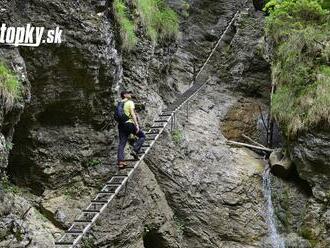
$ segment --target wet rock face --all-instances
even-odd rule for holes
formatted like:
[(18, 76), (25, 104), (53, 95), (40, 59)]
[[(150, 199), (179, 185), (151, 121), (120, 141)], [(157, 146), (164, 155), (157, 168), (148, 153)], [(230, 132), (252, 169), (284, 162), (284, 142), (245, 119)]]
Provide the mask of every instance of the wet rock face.
[[(253, 99), (242, 98), (234, 105), (231, 108), (227, 113), (223, 121), (223, 125), (221, 127), (222, 132), (227, 139), (236, 141), (247, 142), (247, 139), (242, 135), (245, 135), (251, 138), (260, 143), (265, 143), (264, 132), (265, 134), (265, 126), (264, 128), (261, 115), (266, 109), (265, 104), (260, 101)], [(267, 124), (267, 118), (263, 121)]]
[(310, 187), (307, 182), (299, 178), (298, 174), (291, 174), (291, 178), (284, 180), (280, 178), (273, 177), (272, 182), (273, 196), (272, 194), (273, 203), (276, 215), (277, 225), (281, 234), (285, 241), (287, 247), (301, 247), (305, 248), (312, 247), (327, 247), (330, 245), (328, 237), (329, 237), (330, 233), (329, 225), (327, 225), (329, 208), (325, 205), (314, 198)]
[(330, 145), (329, 128), (326, 128), (320, 131), (315, 131), (300, 135), (294, 143), (290, 144), (290, 153), (293, 159), (296, 164), (299, 175), (304, 179), (309, 182), (313, 190), (313, 195), (319, 200), (326, 202), (330, 201)]
[(118, 83), (120, 70), (119, 57), (115, 48), (115, 42), (112, 21), (103, 13), (97, 15), (94, 5), (87, 1), (82, 2), (70, 1), (12, 1), (6, 5), (6, 11), (1, 13), (7, 16), (6, 23), (14, 26), (25, 25), (33, 20), (33, 26), (42, 26), (47, 29), (58, 26), (63, 29), (63, 42), (59, 45), (42, 45), (37, 48), (20, 48), (20, 52), (25, 62), (32, 87), (32, 97), (31, 102), (27, 107), (16, 130), (14, 139), (15, 147), (11, 155), (9, 173), (17, 184), (30, 186), (40, 194), (46, 187), (53, 188), (77, 180), (81, 180), (80, 174), (89, 161), (107, 159), (110, 148), (114, 141), (111, 137), (111, 133), (103, 130), (110, 120), (114, 99), (113, 86)]
[(225, 51), (224, 58), (227, 63), (219, 63), (218, 67), (223, 78), (236, 89), (240, 90), (244, 95), (251, 97), (263, 97), (268, 99), (269, 93), (270, 92), (269, 87), (271, 84), (271, 77), (270, 64), (265, 60), (264, 43), (264, 17), (262, 13), (253, 11), (253, 7), (251, 5), (249, 11), (242, 11), (235, 23), (236, 32), (233, 37), (229, 47)]

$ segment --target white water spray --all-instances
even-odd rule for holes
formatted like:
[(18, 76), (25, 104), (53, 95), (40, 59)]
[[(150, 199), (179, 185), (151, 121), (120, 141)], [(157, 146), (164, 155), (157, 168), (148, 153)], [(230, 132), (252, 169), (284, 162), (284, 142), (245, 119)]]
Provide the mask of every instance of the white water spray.
[(267, 167), (264, 172), (263, 175), (263, 190), (266, 203), (266, 219), (268, 226), (269, 237), (271, 242), (272, 248), (285, 248), (285, 245), (283, 240), (278, 233), (275, 222), (274, 208), (273, 207), (271, 193), (272, 193), (271, 186), (271, 178), (270, 169), (271, 168)]

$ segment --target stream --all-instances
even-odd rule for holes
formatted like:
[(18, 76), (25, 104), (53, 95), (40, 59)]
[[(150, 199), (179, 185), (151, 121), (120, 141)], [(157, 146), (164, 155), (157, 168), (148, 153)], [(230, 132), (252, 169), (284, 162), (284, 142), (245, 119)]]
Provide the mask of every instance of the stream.
[(263, 174), (263, 191), (265, 199), (266, 215), (266, 220), (268, 227), (268, 233), (271, 246), (271, 247), (276, 248), (285, 248), (284, 240), (281, 238), (276, 227), (274, 210), (272, 202), (272, 196), (271, 198), (272, 193), (271, 184), (271, 177), (270, 168), (267, 166)]

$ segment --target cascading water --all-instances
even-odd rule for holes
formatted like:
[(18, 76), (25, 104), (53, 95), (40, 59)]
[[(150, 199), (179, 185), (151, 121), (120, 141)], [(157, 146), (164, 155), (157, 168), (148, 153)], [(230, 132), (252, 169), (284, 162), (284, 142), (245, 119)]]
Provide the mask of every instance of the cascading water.
[(268, 167), (267, 166), (263, 174), (263, 190), (265, 199), (266, 209), (266, 219), (268, 226), (269, 237), (271, 244), (272, 248), (285, 248), (285, 245), (283, 240), (278, 233), (275, 223), (274, 213), (274, 209), (273, 207), (271, 193), (272, 193), (271, 188), (271, 179), (270, 168)]

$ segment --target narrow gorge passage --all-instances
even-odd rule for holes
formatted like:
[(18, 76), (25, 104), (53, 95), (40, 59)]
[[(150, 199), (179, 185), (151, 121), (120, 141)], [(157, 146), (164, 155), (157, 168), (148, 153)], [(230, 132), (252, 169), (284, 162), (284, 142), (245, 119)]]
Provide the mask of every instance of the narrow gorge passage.
[[(330, 17), (328, 0), (270, 0), (133, 0), (76, 1), (52, 0), (0, 0), (0, 247), (56, 248), (56, 243), (68, 229), (80, 240), (76, 247), (87, 248), (330, 248), (329, 119)], [(195, 83), (195, 87), (207, 83), (190, 103), (175, 114), (175, 125), (170, 123), (149, 152), (150, 137), (139, 154), (148, 149), (148, 154), (112, 201), (108, 201), (124, 176), (108, 179), (118, 172), (117, 161), (118, 131), (114, 113), (122, 91), (134, 91), (135, 110), (141, 121), (139, 125), (145, 132), (161, 130), (167, 116), (157, 116), (164, 110), (173, 110), (172, 104)], [(236, 17), (199, 77), (195, 77), (236, 12)], [(82, 231), (99, 211), (95, 206), (101, 202), (102, 214), (94, 220), (91, 229)], [(125, 159), (131, 159), (132, 147), (126, 146)], [(266, 150), (244, 148), (244, 144), (260, 148), (270, 145)], [(80, 223), (81, 230), (69, 228), (75, 221)], [(92, 199), (95, 209), (89, 208)], [(275, 137), (271, 145), (270, 136)], [(275, 127), (271, 133), (269, 126)]]

